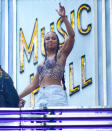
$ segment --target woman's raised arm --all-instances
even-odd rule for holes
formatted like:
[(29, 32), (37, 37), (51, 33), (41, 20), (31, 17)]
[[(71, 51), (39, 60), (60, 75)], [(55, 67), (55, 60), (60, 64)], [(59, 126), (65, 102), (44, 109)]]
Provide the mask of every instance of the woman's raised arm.
[(65, 40), (64, 45), (60, 50), (59, 52), (62, 57), (63, 54), (65, 58), (68, 56), (72, 49), (74, 44), (74, 40), (75, 34), (73, 29), (66, 16), (65, 15), (65, 10), (64, 6), (61, 5), (61, 3), (59, 3), (59, 10), (57, 10), (58, 14), (62, 17), (63, 21), (65, 24), (68, 34), (68, 36)]

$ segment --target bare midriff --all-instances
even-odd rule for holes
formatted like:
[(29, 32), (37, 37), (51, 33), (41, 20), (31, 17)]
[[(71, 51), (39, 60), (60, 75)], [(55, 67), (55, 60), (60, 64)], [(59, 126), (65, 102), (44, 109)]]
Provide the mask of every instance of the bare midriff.
[(42, 81), (40, 85), (40, 87), (43, 87), (51, 85), (61, 85), (61, 82), (60, 82), (55, 79), (51, 77), (45, 76)]

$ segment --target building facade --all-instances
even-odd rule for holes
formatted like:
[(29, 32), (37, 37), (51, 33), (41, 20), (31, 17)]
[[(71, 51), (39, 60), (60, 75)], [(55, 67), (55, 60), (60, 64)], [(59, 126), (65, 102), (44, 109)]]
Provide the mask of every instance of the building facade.
[[(78, 106), (79, 107), (85, 106), (87, 107), (100, 106), (102, 107), (107, 106), (112, 107), (112, 82), (112, 31), (112, 21), (111, 23), (112, 15), (112, 0), (70, 0), (61, 0), (62, 5), (64, 5), (66, 10), (66, 15), (72, 26), (75, 32), (75, 42), (74, 47), (72, 51), (67, 60), (65, 70), (65, 82), (67, 90), (66, 90), (70, 107), (71, 106), (74, 107)], [(35, 1), (29, 0), (0, 0), (0, 63), (7, 73), (8, 72), (13, 79), (16, 88), (19, 93), (32, 81), (36, 71), (38, 65), (44, 58), (44, 49), (43, 42), (45, 34), (50, 31), (54, 31), (58, 34), (60, 41), (60, 46), (63, 46), (64, 39), (67, 37), (67, 32), (62, 20), (56, 12), (56, 8), (57, 10), (59, 1), (51, 0), (39, 0)], [(25, 97), (26, 101), (26, 107), (32, 107), (36, 106), (36, 95), (38, 95), (38, 88), (29, 95)]]

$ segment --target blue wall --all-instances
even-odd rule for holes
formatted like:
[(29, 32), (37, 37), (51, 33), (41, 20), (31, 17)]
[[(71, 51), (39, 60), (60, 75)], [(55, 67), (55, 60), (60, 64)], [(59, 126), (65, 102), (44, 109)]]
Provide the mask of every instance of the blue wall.
[(12, 78), (13, 74), (13, 44), (16, 44), (14, 43), (13, 42), (13, 1), (11, 0), (10, 1), (8, 4), (8, 13), (9, 11), (8, 16), (8, 44), (9, 42), (8, 48), (9, 52), (8, 53), (8, 72)]
[[(1, 15), (1, 0), (0, 0), (0, 53), (1, 51), (1, 44), (2, 46), (1, 42), (1, 38), (2, 32), (1, 34), (2, 29), (1, 28), (2, 28), (1, 23), (2, 22)], [(1, 52), (0, 54), (0, 66), (1, 64)]]
[(5, 2), (2, 0), (0, 2), (1, 6), (0, 4), (0, 63), (2, 66), (3, 69), (5, 65), (3, 64), (5, 64), (4, 57), (4, 53), (5, 55), (4, 51), (5, 47), (4, 43), (5, 43), (4, 39), (5, 35), (5, 25), (4, 27), (5, 23)]
[[(7, 64), (8, 68), (8, 72), (11, 77), (13, 76), (13, 4), (12, 6), (13, 2), (14, 1), (10, 0), (8, 2), (8, 66)], [(0, 0), (0, 64), (1, 64), (3, 69), (5, 69), (5, 57), (4, 59), (5, 53), (5, 7), (6, 5), (4, 0)]]

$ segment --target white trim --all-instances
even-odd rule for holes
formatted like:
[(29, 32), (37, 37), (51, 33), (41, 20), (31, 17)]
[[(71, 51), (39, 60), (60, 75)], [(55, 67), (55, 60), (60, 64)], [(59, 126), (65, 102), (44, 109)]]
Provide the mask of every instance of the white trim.
[(0, 14), (1, 12), (1, 0), (0, 1)]
[[(111, 71), (111, 75), (110, 73), (111, 76), (110, 81), (111, 79), (111, 92), (112, 90), (112, 0), (110, 0), (110, 59), (111, 65), (110, 69)], [(112, 98), (112, 93), (111, 95), (111, 100)]]
[(13, 78), (15, 89), (16, 87), (16, 0), (13, 0)]
[(4, 68), (5, 66), (5, 70), (8, 74), (8, 0), (5, 0), (5, 28), (4, 26), (5, 30), (5, 63)]
[(107, 106), (107, 95), (106, 82), (106, 32), (105, 19), (105, 0), (102, 0), (102, 58), (103, 72), (103, 92), (104, 106)]
[(97, 0), (95, 0), (94, 3), (94, 25), (95, 29), (94, 34), (94, 38), (95, 52), (95, 103), (97, 107), (99, 105), (99, 101), (98, 97), (99, 99), (98, 94), (98, 48), (97, 35)]

